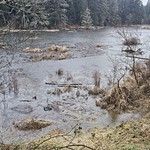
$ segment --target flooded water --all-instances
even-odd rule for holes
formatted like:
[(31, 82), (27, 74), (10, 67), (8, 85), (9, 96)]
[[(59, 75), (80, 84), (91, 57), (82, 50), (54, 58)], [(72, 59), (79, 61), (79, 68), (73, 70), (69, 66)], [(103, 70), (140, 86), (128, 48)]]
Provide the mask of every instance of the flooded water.
[[(114, 125), (122, 121), (139, 117), (139, 114), (126, 114), (118, 115), (115, 119), (111, 117), (107, 111), (95, 106), (95, 100), (99, 98), (88, 95), (88, 91), (85, 89), (80, 89), (80, 96), (75, 95), (79, 88), (72, 88), (71, 92), (63, 93), (59, 95), (55, 95), (54, 92), (58, 87), (57, 85), (48, 85), (44, 83), (66, 84), (79, 83), (88, 88), (94, 87), (93, 76), (94, 71), (99, 71), (101, 74), (101, 86), (107, 86), (107, 79), (104, 77), (111, 72), (112, 66), (112, 60), (115, 60), (121, 57), (122, 43), (123, 39), (116, 33), (122, 29), (107, 28), (96, 31), (74, 31), (46, 32), (35, 32), (34, 37), (28, 40), (28, 43), (22, 45), (20, 50), (27, 47), (38, 48), (42, 48), (47, 47), (51, 44), (67, 45), (69, 48), (69, 57), (65, 60), (51, 60), (36, 62), (30, 62), (27, 58), (23, 56), (22, 52), (18, 50), (15, 55), (15, 63), (13, 64), (11, 69), (16, 70), (18, 91), (15, 95), (13, 92), (4, 94), (1, 94), (0, 107), (0, 142), (8, 143), (29, 140), (41, 137), (45, 134), (54, 129), (62, 129), (66, 131), (72, 128), (75, 124), (80, 123), (84, 130), (87, 130), (92, 127)], [(54, 124), (48, 127), (38, 131), (20, 131), (14, 128), (13, 124), (16, 122), (27, 118), (31, 118), (52, 120)], [(138, 35), (141, 40), (142, 45), (141, 46), (145, 53), (144, 57), (149, 57), (149, 40), (150, 30), (128, 28), (132, 33)], [(54, 105), (53, 110), (46, 111), (44, 110), (48, 104)], [(56, 73), (60, 68), (63, 70), (63, 74), (59, 77)], [(64, 86), (59, 88), (63, 90)], [(102, 45), (99, 47), (96, 45)], [(32, 98), (36, 96), (36, 99)]]

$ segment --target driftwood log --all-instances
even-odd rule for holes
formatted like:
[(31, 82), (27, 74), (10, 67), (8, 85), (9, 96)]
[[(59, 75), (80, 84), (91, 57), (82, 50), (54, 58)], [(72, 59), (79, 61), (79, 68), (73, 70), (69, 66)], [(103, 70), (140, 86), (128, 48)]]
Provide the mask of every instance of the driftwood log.
[[(149, 60), (149, 58), (139, 57), (138, 56), (134, 56), (134, 58), (138, 59)], [(126, 57), (133, 58), (132, 54), (131, 56), (129, 56), (131, 55), (126, 55)]]
[(68, 84), (64, 84), (50, 83), (46, 83), (48, 82), (44, 83), (50, 85), (55, 85), (59, 87), (63, 87), (68, 86), (76, 88), (80, 86), (84, 86), (80, 83), (76, 83)]

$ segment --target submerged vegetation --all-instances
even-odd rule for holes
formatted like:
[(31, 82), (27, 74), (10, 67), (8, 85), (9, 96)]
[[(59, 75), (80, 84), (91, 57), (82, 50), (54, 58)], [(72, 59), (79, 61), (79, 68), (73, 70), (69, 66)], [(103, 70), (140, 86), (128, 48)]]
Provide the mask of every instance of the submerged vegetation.
[(51, 45), (47, 48), (42, 48), (44, 49), (36, 48), (30, 48), (28, 47), (22, 50), (23, 54), (24, 52), (27, 58), (28, 56), (29, 60), (30, 61), (35, 62), (45, 60), (62, 60), (67, 58), (68, 56), (68, 49), (66, 46), (52, 45)]

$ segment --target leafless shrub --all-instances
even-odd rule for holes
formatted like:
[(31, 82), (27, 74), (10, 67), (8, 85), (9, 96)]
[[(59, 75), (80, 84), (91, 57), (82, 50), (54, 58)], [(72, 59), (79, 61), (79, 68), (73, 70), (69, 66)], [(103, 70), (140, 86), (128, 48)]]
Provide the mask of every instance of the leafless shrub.
[(100, 84), (101, 76), (100, 72), (96, 71), (93, 73), (94, 83), (94, 84), (96, 87), (100, 87)]
[(124, 40), (123, 45), (128, 46), (133, 46), (141, 44), (140, 43), (140, 39), (139, 39), (136, 37), (131, 37), (129, 38)]
[(140, 44), (140, 40), (138, 35), (136, 34), (138, 33), (131, 33), (127, 31), (124, 29), (120, 31), (117, 31), (118, 35), (120, 35), (124, 40), (123, 45), (128, 46), (135, 46)]
[(119, 71), (117, 65), (115, 64), (113, 64), (113, 68), (111, 69), (111, 73), (107, 75), (104, 76), (107, 78), (108, 82), (108, 86), (114, 85), (116, 83), (118, 71)]

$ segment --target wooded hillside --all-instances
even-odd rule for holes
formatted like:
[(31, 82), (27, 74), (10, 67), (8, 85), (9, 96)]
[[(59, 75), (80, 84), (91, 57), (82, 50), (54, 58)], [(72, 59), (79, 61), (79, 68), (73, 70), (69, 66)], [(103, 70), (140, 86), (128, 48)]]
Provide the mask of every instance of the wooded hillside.
[(38, 29), (45, 28), (63, 28), (67, 25), (75, 25), (92, 26), (90, 25), (99, 26), (110, 26), (123, 25), (150, 24), (150, 0), (148, 2), (146, 6), (143, 6), (142, 0), (0, 0), (0, 27), (6, 26), (23, 29), (34, 28)]

